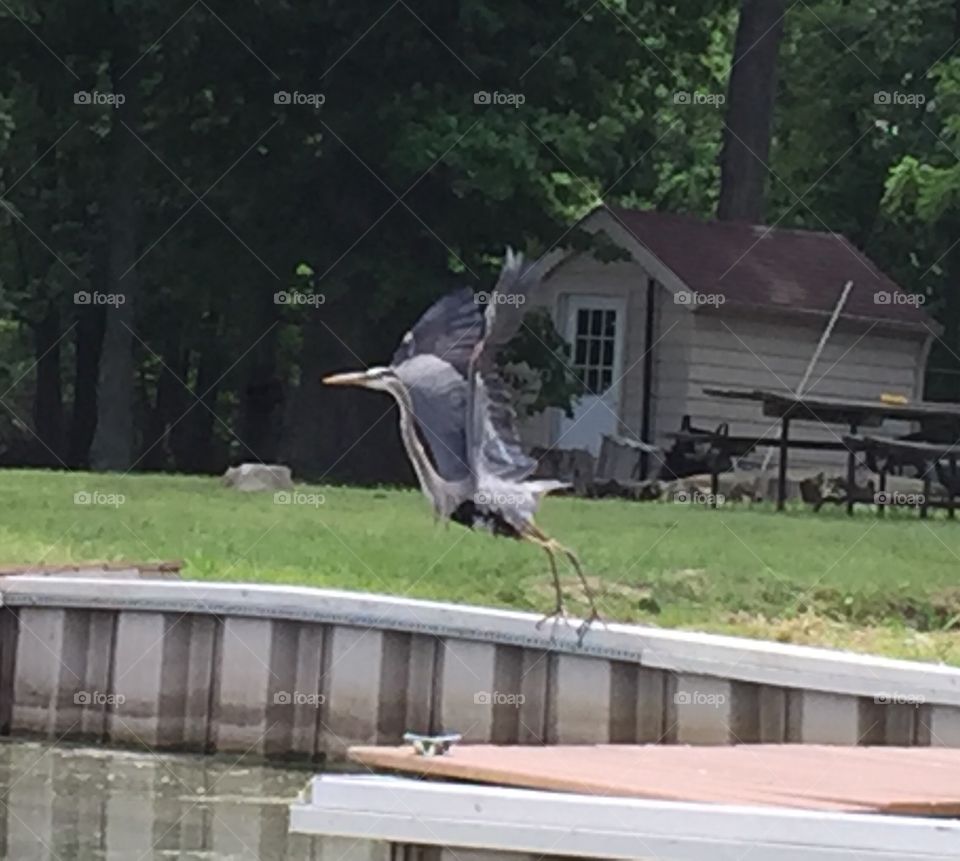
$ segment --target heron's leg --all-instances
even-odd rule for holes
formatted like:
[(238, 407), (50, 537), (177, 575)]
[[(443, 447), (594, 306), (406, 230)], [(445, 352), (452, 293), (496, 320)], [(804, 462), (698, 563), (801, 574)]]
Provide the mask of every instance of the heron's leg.
[(596, 606), (594, 593), (587, 580), (584, 574), (578, 558), (572, 550), (554, 541), (555, 548), (561, 552), (569, 559), (577, 574), (589, 603), (593, 617), (599, 620), (600, 616)]
[(554, 633), (559, 622), (566, 619), (566, 611), (564, 604), (561, 583), (555, 557), (555, 548), (546, 540), (535, 534), (528, 533), (521, 535), (521, 538), (542, 548), (547, 555), (549, 562), (555, 590), (556, 601), (554, 609), (537, 622), (536, 627), (538, 631), (549, 618), (554, 620), (553, 629)]
[(597, 609), (593, 592), (582, 570), (578, 558), (574, 552), (548, 536), (534, 524), (530, 523), (522, 537), (544, 548), (548, 553), (557, 591), (558, 611), (563, 609), (562, 598), (554, 554), (558, 552), (563, 553), (571, 563), (577, 574), (590, 607), (590, 614), (582, 623), (578, 630), (578, 641), (582, 643), (584, 636), (593, 622), (600, 621), (601, 617)]
[(555, 590), (556, 602), (553, 612), (546, 615), (535, 625), (538, 629), (549, 619), (554, 619), (554, 627), (559, 623), (560, 619), (566, 617), (566, 611), (564, 607), (561, 583), (560, 584), (559, 574), (554, 554), (554, 548), (536, 538), (530, 537), (529, 540), (541, 547), (545, 552), (549, 560)]
[(548, 539), (553, 550), (563, 553), (567, 557), (577, 574), (590, 607), (590, 613), (580, 626), (578, 630), (578, 640), (582, 643), (583, 639), (593, 622), (603, 621), (597, 608), (594, 594), (584, 574), (578, 558), (574, 552), (553, 539)]

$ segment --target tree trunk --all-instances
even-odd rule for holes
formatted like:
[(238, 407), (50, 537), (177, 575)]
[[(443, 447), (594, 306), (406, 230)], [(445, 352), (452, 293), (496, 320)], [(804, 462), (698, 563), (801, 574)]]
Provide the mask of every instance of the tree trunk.
[(162, 471), (173, 466), (170, 435), (170, 428), (185, 411), (184, 397), (187, 393), (176, 375), (183, 373), (180, 351), (179, 332), (171, 332), (163, 353), (163, 362), (156, 382), (153, 407), (149, 409), (143, 441), (141, 468), (147, 471)]
[[(188, 395), (190, 411), (174, 430), (174, 440), (177, 470), (190, 473), (209, 473), (222, 472), (226, 465), (226, 457), (214, 448), (215, 432), (220, 428), (227, 432), (215, 417), (217, 402), (222, 381), (223, 368), (220, 356), (216, 349), (208, 349), (199, 355), (196, 388), (196, 395), (200, 403)], [(233, 426), (229, 416), (222, 419), (227, 426)]]
[(36, 370), (36, 378), (33, 408), (34, 431), (40, 444), (38, 454), (41, 463), (51, 466), (64, 465), (63, 459), (61, 370), (60, 365), (61, 352), (60, 347), (61, 328), (59, 310), (51, 303), (43, 317), (33, 329)]
[(723, 147), (721, 155), (721, 183), (717, 214), (721, 220), (763, 223), (766, 205), (765, 194), (768, 172), (768, 162), (776, 88), (776, 66), (786, 11), (786, 0), (742, 0), (741, 8), (728, 87)]
[(241, 408), (239, 437), (244, 450), (241, 456), (244, 460), (269, 463), (277, 460), (285, 392), (283, 385), (277, 374), (276, 357), (278, 327), (274, 326), (264, 335), (262, 327), (270, 325), (276, 318), (276, 307), (271, 293), (260, 290), (260, 314), (257, 318), (257, 324), (261, 330), (251, 334), (254, 339), (259, 339), (244, 364), (244, 381), (241, 393)]
[(121, 84), (119, 76), (128, 65), (119, 60), (124, 51), (118, 50), (114, 55), (114, 92), (125, 94), (126, 102), (115, 110), (115, 119), (109, 140), (112, 174), (105, 212), (107, 236), (106, 323), (100, 360), (97, 404), (98, 420), (90, 454), (91, 466), (94, 470), (126, 471), (134, 464), (134, 407), (135, 391), (134, 338), (133, 334), (139, 277), (134, 264), (137, 258), (139, 223), (139, 210), (136, 190), (142, 181), (141, 171), (144, 149), (131, 131), (139, 129), (136, 68)]
[(104, 314), (102, 309), (87, 305), (79, 307), (78, 321), (74, 338), (75, 361), (72, 414), (69, 443), (68, 462), (71, 468), (86, 468), (89, 462), (89, 453), (97, 423), (97, 388), (100, 356), (104, 331)]

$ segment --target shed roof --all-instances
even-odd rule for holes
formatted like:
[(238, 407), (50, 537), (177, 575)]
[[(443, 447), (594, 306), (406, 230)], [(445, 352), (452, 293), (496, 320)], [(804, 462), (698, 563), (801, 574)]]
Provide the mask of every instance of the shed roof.
[(691, 290), (699, 293), (722, 294), (728, 302), (783, 310), (831, 313), (847, 280), (854, 282), (842, 316), (866, 318), (912, 325), (937, 330), (937, 324), (912, 295), (905, 292), (847, 239), (836, 233), (769, 227), (737, 222), (706, 221), (687, 215), (608, 207), (609, 213)]

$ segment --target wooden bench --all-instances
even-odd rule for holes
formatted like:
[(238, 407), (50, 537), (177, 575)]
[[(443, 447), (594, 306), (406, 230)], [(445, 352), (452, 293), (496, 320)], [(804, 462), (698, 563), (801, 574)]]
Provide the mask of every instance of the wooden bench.
[[(848, 435), (843, 438), (845, 445), (852, 451), (865, 453), (870, 459), (871, 467), (879, 474), (880, 480), (878, 498), (874, 500), (880, 515), (889, 504), (904, 504), (919, 508), (921, 517), (926, 517), (929, 508), (934, 507), (946, 508), (951, 519), (955, 516), (956, 498), (960, 493), (960, 473), (957, 468), (957, 460), (960, 456), (960, 443), (936, 443), (870, 435)], [(922, 499), (917, 503), (897, 503), (895, 497), (887, 494), (887, 478), (890, 473), (891, 460), (898, 456), (903, 457), (920, 466), (923, 485)], [(934, 469), (938, 477), (947, 494), (946, 500), (934, 500), (931, 495), (932, 481), (931, 474)], [(941, 466), (944, 460), (948, 461), (949, 472)]]

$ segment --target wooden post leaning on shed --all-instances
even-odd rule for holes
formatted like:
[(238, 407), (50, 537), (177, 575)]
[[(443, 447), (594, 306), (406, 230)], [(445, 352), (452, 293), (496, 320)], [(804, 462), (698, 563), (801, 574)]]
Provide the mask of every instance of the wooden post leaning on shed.
[[(801, 380), (797, 387), (795, 394), (798, 399), (802, 396), (813, 370), (821, 355), (846, 302), (853, 285), (853, 280), (848, 280), (845, 284), (840, 296)], [(780, 487), (778, 491), (778, 510), (782, 510), (785, 479), (785, 469), (781, 467), (780, 472)], [(774, 449), (769, 447), (761, 466), (761, 474), (766, 471)], [(780, 450), (782, 462), (784, 457), (785, 447), (781, 440)], [(783, 424), (784, 434), (787, 429), (787, 420)]]

